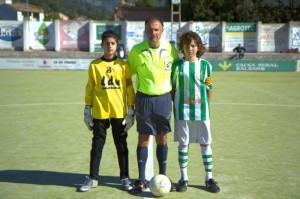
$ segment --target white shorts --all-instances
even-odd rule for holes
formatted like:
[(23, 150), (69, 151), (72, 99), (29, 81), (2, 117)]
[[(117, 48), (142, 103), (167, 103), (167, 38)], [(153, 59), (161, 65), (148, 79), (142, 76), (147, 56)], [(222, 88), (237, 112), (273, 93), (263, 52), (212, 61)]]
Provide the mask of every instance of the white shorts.
[(211, 144), (212, 139), (211, 137), (210, 124), (210, 120), (202, 121), (196, 120), (198, 121), (182, 120), (175, 120), (175, 124), (174, 141), (178, 142), (182, 145), (187, 145), (190, 143), (196, 143), (203, 144), (208, 145), (206, 144)]

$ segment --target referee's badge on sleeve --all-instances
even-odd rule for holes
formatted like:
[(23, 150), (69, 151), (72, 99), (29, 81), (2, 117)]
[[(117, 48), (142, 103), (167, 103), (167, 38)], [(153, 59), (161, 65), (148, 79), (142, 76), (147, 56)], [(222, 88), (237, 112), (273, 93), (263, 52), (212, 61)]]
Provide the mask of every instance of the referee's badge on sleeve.
[(165, 71), (170, 71), (171, 69), (172, 64), (168, 61), (165, 61), (164, 63)]

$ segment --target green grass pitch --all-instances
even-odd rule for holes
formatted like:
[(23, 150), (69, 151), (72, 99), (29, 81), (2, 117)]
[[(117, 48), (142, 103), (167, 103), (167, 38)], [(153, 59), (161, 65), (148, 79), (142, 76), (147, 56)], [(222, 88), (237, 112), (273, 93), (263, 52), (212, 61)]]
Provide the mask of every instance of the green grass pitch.
[[(114, 198), (149, 198), (153, 197), (150, 193), (137, 196), (130, 195), (123, 191), (119, 183), (119, 174), (116, 154), (110, 132), (105, 146), (100, 171), (100, 184), (97, 188), (85, 193), (77, 192), (78, 188), (83, 182), (89, 170), (89, 154), (91, 143), (91, 134), (86, 128), (83, 121), (84, 93), (87, 76), (87, 71), (42, 71), (0, 70), (0, 108), (1, 112), (0, 121), (1, 131), (0, 148), (1, 152), (0, 165), (0, 199), (41, 199)], [(214, 178), (220, 184), (221, 192), (217, 194), (209, 193), (203, 190), (204, 182), (204, 170), (200, 154), (200, 147), (193, 143), (190, 148), (188, 174), (190, 183), (186, 193), (171, 193), (164, 197), (169, 199), (188, 198), (256, 199), (275, 198), (300, 198), (299, 188), (300, 180), (300, 74), (295, 72), (214, 72), (213, 76), (214, 90), (211, 108), (212, 117), (211, 124), (213, 139), (212, 147), (214, 154)], [(172, 132), (169, 136), (169, 150), (167, 174), (174, 182), (178, 181), (180, 175), (177, 160), (177, 143), (173, 142)], [(134, 181), (138, 176), (136, 158), (136, 152), (137, 134), (134, 127), (130, 130), (128, 139), (130, 154), (130, 175)], [(154, 157), (154, 172), (157, 173), (157, 161)]]

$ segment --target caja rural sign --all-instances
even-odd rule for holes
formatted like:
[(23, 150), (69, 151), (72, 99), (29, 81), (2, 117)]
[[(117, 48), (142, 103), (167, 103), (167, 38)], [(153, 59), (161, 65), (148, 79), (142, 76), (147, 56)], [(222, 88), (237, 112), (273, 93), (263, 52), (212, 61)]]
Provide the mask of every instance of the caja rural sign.
[(296, 70), (296, 66), (297, 64), (295, 60), (209, 60), (213, 67), (213, 71), (260, 71), (264, 72), (271, 71), (288, 71), (295, 72)]

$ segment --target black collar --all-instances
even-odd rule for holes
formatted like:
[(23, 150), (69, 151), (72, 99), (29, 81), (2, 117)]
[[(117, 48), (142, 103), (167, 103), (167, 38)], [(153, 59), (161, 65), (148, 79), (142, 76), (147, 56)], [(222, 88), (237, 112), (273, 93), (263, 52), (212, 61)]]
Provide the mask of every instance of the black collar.
[(109, 62), (115, 61), (118, 57), (116, 55), (111, 59), (107, 59), (103, 56), (100, 58), (104, 61)]

